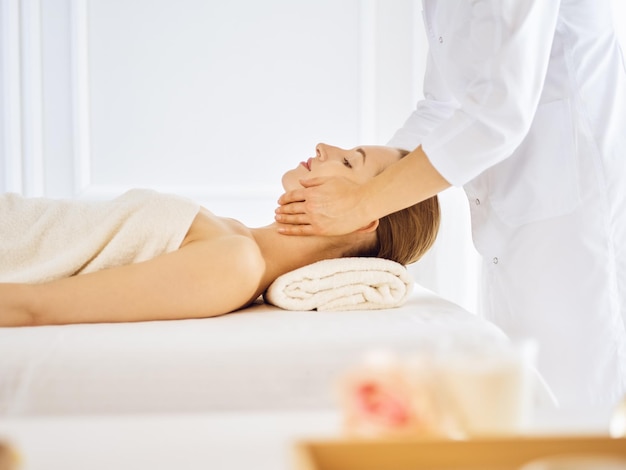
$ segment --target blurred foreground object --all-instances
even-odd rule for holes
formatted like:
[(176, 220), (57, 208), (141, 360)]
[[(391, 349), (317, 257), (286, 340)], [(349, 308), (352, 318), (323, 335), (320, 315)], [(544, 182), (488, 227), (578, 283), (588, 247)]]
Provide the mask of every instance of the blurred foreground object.
[(19, 459), (17, 451), (10, 445), (8, 443), (0, 441), (0, 470), (17, 470), (19, 467)]
[(588, 436), (578, 435), (520, 435), (516, 436), (484, 437), (457, 440), (453, 439), (394, 438), (376, 439), (350, 438), (302, 441), (298, 443), (295, 454), (301, 464), (296, 470), (360, 470), (369, 469), (402, 470), (581, 470), (623, 470), (622, 464), (626, 458), (626, 439), (616, 439), (603, 435)]
[(626, 397), (624, 397), (620, 403), (616, 407), (614, 411), (611, 419), (610, 428), (610, 435), (615, 438), (626, 437)]
[(534, 382), (532, 372), (534, 348), (511, 346), (494, 348), (473, 345), (460, 349), (418, 353), (400, 358), (391, 353), (379, 352), (370, 354), (361, 364), (344, 374), (340, 384), (340, 397), (346, 433), (354, 436), (375, 437), (406, 435), (417, 436), (433, 436), (459, 439), (468, 437), (509, 435), (521, 433), (528, 423), (531, 410)]
[(340, 384), (340, 397), (345, 430), (350, 435), (365, 437), (398, 436), (404, 435), (452, 437), (458, 433), (457, 425), (444, 412), (440, 398), (432, 387), (435, 379), (429, 363), (421, 362), (408, 365), (392, 354), (380, 351), (369, 355), (360, 366), (354, 368), (344, 375)]
[(520, 470), (626, 470), (626, 458), (617, 456), (607, 455), (579, 454), (569, 454), (565, 455), (548, 457), (533, 461), (523, 466)]

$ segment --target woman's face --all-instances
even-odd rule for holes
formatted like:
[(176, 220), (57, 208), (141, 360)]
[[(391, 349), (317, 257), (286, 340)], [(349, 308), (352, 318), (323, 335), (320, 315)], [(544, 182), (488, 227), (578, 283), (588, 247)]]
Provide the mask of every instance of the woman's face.
[(395, 148), (380, 146), (362, 146), (347, 150), (321, 143), (316, 146), (316, 156), (302, 162), (295, 168), (286, 172), (282, 178), (283, 187), (287, 191), (302, 188), (298, 180), (322, 176), (342, 176), (359, 183), (363, 183), (377, 175), (390, 165), (401, 158), (401, 152)]

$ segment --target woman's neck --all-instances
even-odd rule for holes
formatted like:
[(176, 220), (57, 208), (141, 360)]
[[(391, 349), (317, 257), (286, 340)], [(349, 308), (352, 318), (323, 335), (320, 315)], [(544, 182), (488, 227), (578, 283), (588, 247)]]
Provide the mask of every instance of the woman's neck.
[(265, 288), (276, 278), (285, 273), (320, 260), (341, 257), (351, 245), (358, 242), (360, 236), (365, 236), (365, 234), (355, 234), (339, 237), (303, 236), (286, 236), (278, 233), (276, 223), (265, 227), (250, 229), (251, 233), (260, 249), (266, 264), (266, 268), (262, 283)]

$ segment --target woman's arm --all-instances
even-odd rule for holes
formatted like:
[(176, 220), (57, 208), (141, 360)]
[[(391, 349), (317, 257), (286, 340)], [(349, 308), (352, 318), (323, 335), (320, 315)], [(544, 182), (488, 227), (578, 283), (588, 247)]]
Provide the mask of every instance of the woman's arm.
[(30, 312), (25, 304), (25, 300), (32, 298), (31, 290), (32, 286), (26, 284), (4, 283), (0, 283), (0, 327), (11, 326), (23, 326), (32, 324), (32, 318)]
[(104, 322), (123, 322), (208, 317), (223, 314), (237, 309), (252, 301), (263, 273), (264, 263), (256, 244), (247, 237), (229, 235), (210, 240), (201, 240), (190, 243), (176, 251), (144, 262), (34, 285), (6, 284), (0, 286), (0, 326), (14, 326)]

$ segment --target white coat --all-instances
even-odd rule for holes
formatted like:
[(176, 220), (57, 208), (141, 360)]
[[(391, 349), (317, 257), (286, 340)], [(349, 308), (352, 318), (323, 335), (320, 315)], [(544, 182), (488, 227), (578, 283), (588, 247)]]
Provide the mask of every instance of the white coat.
[(408, 149), (421, 146), (437, 170), (453, 185), (463, 186), (470, 202), (474, 244), (483, 257), (484, 315), (504, 329), (512, 338), (535, 338), (539, 344), (538, 367), (563, 406), (611, 406), (626, 392), (626, 74), (624, 60), (613, 29), (609, 0), (423, 0), (424, 19), (430, 44), (423, 99), (388, 144)]

